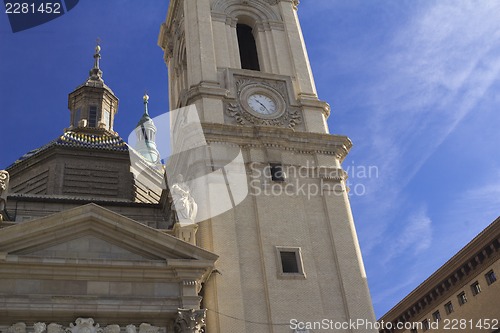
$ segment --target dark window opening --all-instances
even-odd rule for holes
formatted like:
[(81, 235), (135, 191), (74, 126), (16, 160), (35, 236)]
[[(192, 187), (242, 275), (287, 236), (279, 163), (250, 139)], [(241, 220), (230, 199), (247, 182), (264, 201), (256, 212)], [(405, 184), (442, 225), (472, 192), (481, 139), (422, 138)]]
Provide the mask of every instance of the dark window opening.
[(430, 326), (429, 328), (430, 324), (429, 326), (429, 321), (430, 320), (426, 319), (422, 321), (422, 325), (423, 329), (424, 332), (429, 330)]
[(451, 302), (449, 302), (444, 305), (447, 315), (448, 314), (452, 314), (450, 313), (454, 312), (453, 306)]
[(78, 109), (74, 112), (73, 125), (74, 127), (78, 127), (78, 124), (80, 120), (81, 111), (82, 110)]
[(288, 251), (281, 251), (280, 253), (283, 273), (300, 273), (299, 267), (298, 265), (297, 254), (296, 252)]
[(240, 57), (242, 69), (246, 69), (260, 71), (260, 67), (258, 57), (256, 42), (252, 32), (252, 28), (246, 25), (242, 24), (237, 24), (237, 33), (239, 49), (240, 53)]
[(465, 305), (463, 304), (467, 303), (467, 298), (465, 292), (461, 292), (461, 293), (457, 295), (458, 301), (460, 306), (461, 305)]
[(471, 285), (471, 289), (473, 296), (474, 296), (478, 295), (481, 291), (481, 289), (478, 281), (476, 281)]
[(271, 164), (270, 167), (270, 169), (272, 181), (279, 182), (284, 182), (286, 178), (286, 175), (281, 164)]
[(433, 318), (435, 322), (437, 322), (441, 320), (441, 315), (439, 311), (440, 310), (436, 311), (433, 314)]
[(97, 107), (95, 106), (91, 106), (89, 110), (89, 127), (96, 127), (97, 121)]
[(485, 276), (486, 280), (488, 284), (489, 285), (490, 285), (496, 281), (497, 279), (495, 274), (493, 270), (489, 271)]

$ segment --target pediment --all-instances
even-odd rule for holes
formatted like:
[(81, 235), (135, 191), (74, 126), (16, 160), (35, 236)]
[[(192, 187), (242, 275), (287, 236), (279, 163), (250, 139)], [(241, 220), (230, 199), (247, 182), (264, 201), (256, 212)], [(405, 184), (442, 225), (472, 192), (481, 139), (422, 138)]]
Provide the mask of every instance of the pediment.
[(195, 246), (163, 232), (149, 227), (95, 204), (89, 204), (38, 219), (14, 225), (0, 230), (0, 253), (7, 255), (28, 256), (48, 258), (89, 259), (143, 261), (163, 261), (171, 259), (208, 261), (215, 262), (217, 255)]

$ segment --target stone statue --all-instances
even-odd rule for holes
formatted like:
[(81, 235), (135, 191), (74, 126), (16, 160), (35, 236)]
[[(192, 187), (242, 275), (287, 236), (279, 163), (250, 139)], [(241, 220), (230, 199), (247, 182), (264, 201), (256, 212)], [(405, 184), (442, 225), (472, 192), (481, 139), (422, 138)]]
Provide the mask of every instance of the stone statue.
[(0, 222), (1, 220), (2, 222), (3, 218), (2, 212), (4, 211), (6, 205), (9, 183), (9, 174), (8, 172), (4, 170), (0, 170)]
[(178, 315), (175, 322), (174, 327), (175, 333), (204, 333), (206, 313), (205, 309), (200, 310), (190, 309), (178, 309)]
[(194, 223), (197, 213), (198, 206), (191, 195), (189, 187), (184, 183), (183, 176), (179, 174), (177, 177), (177, 182), (171, 188), (171, 192), (175, 209), (177, 213), (179, 220), (180, 224), (187, 223)]

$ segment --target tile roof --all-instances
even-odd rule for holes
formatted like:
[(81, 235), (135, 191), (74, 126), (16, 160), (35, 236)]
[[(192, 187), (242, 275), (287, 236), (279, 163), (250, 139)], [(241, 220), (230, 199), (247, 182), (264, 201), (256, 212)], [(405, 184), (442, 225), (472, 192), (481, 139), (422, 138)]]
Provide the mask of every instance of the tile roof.
[(56, 146), (93, 149), (113, 151), (129, 151), (129, 148), (126, 142), (119, 136), (110, 134), (105, 132), (96, 134), (68, 131), (58, 138), (39, 148), (32, 150), (25, 154), (13, 163), (9, 168), (51, 147)]

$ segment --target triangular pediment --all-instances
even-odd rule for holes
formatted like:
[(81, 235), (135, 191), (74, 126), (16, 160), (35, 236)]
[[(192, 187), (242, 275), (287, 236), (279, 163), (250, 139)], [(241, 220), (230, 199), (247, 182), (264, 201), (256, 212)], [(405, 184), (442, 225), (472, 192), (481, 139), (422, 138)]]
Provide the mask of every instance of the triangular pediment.
[(41, 218), (0, 229), (0, 253), (7, 255), (27, 256), (47, 258), (92, 259), (130, 261), (167, 261), (172, 259), (209, 261), (213, 262), (217, 259), (216, 255), (163, 232), (149, 227), (95, 204), (89, 204)]

